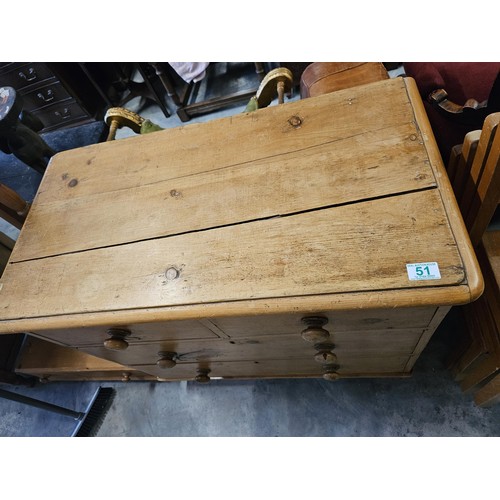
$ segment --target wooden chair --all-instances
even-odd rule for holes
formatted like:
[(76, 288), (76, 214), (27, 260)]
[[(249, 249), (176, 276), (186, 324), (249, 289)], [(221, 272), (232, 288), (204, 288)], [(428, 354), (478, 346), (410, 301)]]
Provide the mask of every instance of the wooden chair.
[[(206, 75), (204, 79), (196, 82), (192, 81), (188, 83), (184, 82), (168, 63), (156, 63), (152, 63), (164, 86), (167, 93), (177, 107), (176, 112), (182, 122), (186, 122), (195, 117), (248, 101), (253, 96), (269, 68), (265, 68), (266, 63), (256, 62), (252, 63), (212, 63), (208, 66)], [(242, 67), (250, 65), (254, 65), (256, 78), (255, 85), (245, 90), (235, 90), (234, 84), (241, 76)], [(225, 85), (220, 85), (222, 94), (212, 97), (200, 98), (201, 87), (218, 80)]]
[(31, 204), (25, 200), (15, 191), (4, 184), (0, 183), (0, 217), (19, 229), (21, 228), (25, 220), (31, 206)]
[(466, 135), (463, 145), (452, 150), (448, 167), (448, 173), (465, 223), (481, 267), (485, 283), (484, 293), (477, 301), (462, 307), (467, 334), (467, 340), (457, 348), (450, 362), (450, 367), (456, 379), (460, 381), (462, 390), (466, 392), (474, 392), (476, 404), (483, 406), (490, 405), (500, 401), (500, 230), (489, 226), (498, 208), (500, 197), (500, 113), (493, 113), (486, 118), (482, 130), (471, 132)]

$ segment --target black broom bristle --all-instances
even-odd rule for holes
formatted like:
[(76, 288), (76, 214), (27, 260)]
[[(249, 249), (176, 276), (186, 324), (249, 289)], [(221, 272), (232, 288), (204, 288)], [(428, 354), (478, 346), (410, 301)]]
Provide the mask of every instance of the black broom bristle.
[(116, 391), (112, 388), (104, 388), (100, 387), (97, 391), (82, 419), (75, 430), (72, 437), (95, 437), (104, 420), (105, 417), (110, 407)]

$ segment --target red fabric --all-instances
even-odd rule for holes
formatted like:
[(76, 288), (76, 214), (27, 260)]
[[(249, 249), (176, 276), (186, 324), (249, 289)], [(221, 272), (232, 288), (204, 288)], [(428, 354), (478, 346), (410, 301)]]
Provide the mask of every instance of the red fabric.
[(434, 62), (410, 62), (404, 64), (405, 75), (414, 78), (422, 98), (433, 131), (444, 162), (446, 165), (452, 147), (463, 142), (464, 136), (470, 131), (479, 128), (456, 123), (444, 115), (432, 106), (427, 100), (429, 94), (433, 91), (442, 88), (448, 93), (448, 98), (457, 104), (462, 105), (469, 99), (476, 99), (479, 103), (487, 99), (500, 69), (500, 63)]

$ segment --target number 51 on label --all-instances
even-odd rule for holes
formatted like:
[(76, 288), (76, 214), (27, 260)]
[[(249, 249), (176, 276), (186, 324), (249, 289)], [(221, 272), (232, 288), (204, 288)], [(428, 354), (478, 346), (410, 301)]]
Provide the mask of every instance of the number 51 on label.
[(438, 264), (435, 262), (427, 262), (423, 263), (414, 263), (406, 265), (409, 280), (428, 280), (441, 279), (441, 277)]

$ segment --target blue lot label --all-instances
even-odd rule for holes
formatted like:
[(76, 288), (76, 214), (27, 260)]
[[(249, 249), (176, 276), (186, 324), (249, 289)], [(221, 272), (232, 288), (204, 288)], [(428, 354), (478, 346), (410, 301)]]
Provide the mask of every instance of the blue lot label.
[(409, 280), (430, 280), (441, 279), (441, 277), (438, 265), (436, 262), (427, 262), (423, 263), (415, 263), (407, 264), (406, 266)]

